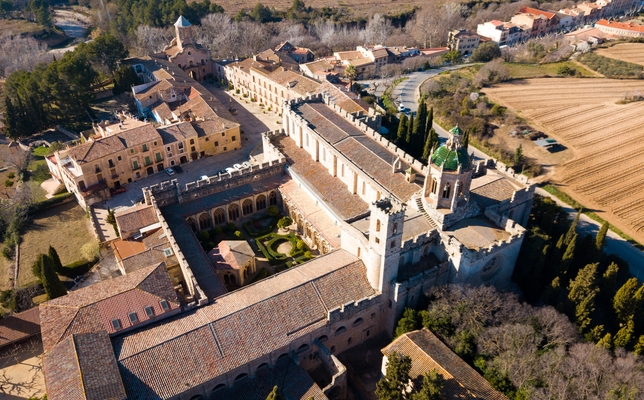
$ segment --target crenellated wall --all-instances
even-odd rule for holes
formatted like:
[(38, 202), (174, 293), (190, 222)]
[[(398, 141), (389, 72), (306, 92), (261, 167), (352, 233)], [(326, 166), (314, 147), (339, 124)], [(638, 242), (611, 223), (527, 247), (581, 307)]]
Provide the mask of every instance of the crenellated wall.
[(341, 321), (346, 321), (350, 319), (354, 316), (371, 307), (380, 303), (380, 295), (373, 295), (373, 296), (362, 298), (354, 302), (350, 302), (335, 308), (328, 311), (327, 319), (331, 325)]

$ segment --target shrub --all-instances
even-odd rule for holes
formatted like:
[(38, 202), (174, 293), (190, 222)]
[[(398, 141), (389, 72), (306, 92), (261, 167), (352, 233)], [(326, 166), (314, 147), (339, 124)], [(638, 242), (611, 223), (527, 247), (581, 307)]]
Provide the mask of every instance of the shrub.
[[(227, 86), (227, 90), (229, 91), (233, 89), (234, 87), (233, 85), (229, 83)], [(239, 89), (236, 89), (236, 93), (239, 93)]]
[(283, 229), (291, 225), (292, 224), (292, 220), (290, 217), (286, 216), (282, 218), (277, 222), (277, 226), (282, 229)]
[(609, 78), (621, 78), (625, 77), (634, 78), (638, 78), (642, 77), (643, 69), (641, 66), (623, 61), (598, 55), (594, 53), (590, 52), (579, 57), (578, 60), (592, 69)]
[(14, 183), (14, 181), (10, 179), (6, 179), (4, 184), (6, 188), (7, 187), (12, 187)]
[(238, 230), (234, 232), (234, 235), (236, 238), (243, 239), (244, 236), (243, 235), (241, 231)]
[(310, 251), (306, 251), (304, 254), (304, 257), (308, 259), (312, 259), (313, 257)]
[(272, 111), (272, 107), (270, 105), (267, 109), (267, 111), (270, 111), (268, 112)]
[(9, 172), (7, 176), (10, 179), (14, 179), (15, 177), (15, 173), (13, 172)]
[(471, 56), (471, 60), (477, 62), (487, 62), (499, 57), (501, 57), (501, 51), (497, 44), (491, 41), (480, 44), (478, 48), (473, 51)]
[(217, 236), (222, 234), (223, 232), (222, 228), (218, 226), (215, 226), (212, 231), (214, 236)]
[(497, 104), (495, 104), (492, 108), (490, 112), (493, 115), (499, 116), (503, 116), (506, 110), (506, 108), (501, 106)]
[(306, 244), (301, 240), (297, 240), (296, 245), (295, 247), (299, 250), (302, 250), (306, 248)]
[(84, 244), (81, 248), (81, 254), (85, 260), (89, 261), (93, 261), (97, 259), (99, 254), (100, 249), (99, 244), (97, 240), (93, 240)]
[(228, 223), (225, 227), (224, 230), (228, 232), (234, 232), (238, 229), (237, 228), (235, 224), (231, 222), (232, 223)]
[(203, 231), (199, 233), (198, 237), (201, 242), (206, 242), (210, 239), (210, 235), (208, 231)]
[(267, 212), (268, 215), (272, 217), (275, 217), (279, 215), (279, 210), (275, 205), (268, 207)]

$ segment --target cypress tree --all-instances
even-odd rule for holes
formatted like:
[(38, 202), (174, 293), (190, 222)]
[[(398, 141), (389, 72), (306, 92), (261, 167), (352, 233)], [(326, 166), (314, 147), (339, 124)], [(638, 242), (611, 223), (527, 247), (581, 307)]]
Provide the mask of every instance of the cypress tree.
[(42, 281), (44, 289), (47, 295), (49, 300), (59, 297), (63, 296), (67, 294), (67, 290), (66, 289), (60, 280), (54, 269), (53, 262), (51, 258), (47, 255), (43, 255), (42, 260)]
[(48, 251), (48, 255), (51, 259), (53, 263), (54, 270), (57, 272), (62, 272), (63, 270), (63, 266), (58, 255), (56, 250), (50, 244)]
[(566, 248), (566, 250), (561, 260), (560, 268), (560, 274), (565, 275), (570, 267), (574, 260), (575, 254), (575, 250), (577, 238), (577, 233), (573, 237)]
[(433, 110), (433, 105), (432, 108), (431, 106), (427, 115), (426, 127), (425, 140), (430, 136), (431, 132), (433, 129), (433, 115), (434, 111)]
[(622, 287), (618, 290), (613, 299), (613, 307), (616, 313), (618, 320), (622, 323), (626, 322), (637, 312), (640, 307), (640, 302), (637, 298), (638, 286), (639, 286), (637, 278), (631, 278), (626, 281)]
[(420, 158), (425, 141), (424, 141), (426, 133), (427, 107), (426, 103), (421, 100), (416, 117), (414, 121), (414, 125), (412, 135), (412, 144), (410, 149), (410, 153), (416, 158)]
[(405, 142), (406, 134), (407, 136), (408, 124), (408, 119), (407, 117), (404, 113), (400, 120), (397, 133), (396, 142), (395, 142), (398, 147), (402, 147)]
[(608, 222), (604, 222), (598, 232), (595, 239), (595, 246), (598, 252), (601, 253), (605, 239), (608, 229)]
[(581, 212), (581, 210), (579, 210), (573, 222), (570, 226), (569, 229), (565, 235), (564, 240), (564, 244), (568, 245), (572, 239), (575, 234), (576, 236), (576, 230)]
[(274, 386), (274, 387), (267, 397), (266, 400), (283, 400), (283, 398), (277, 386)]
[(633, 339), (634, 331), (635, 328), (632, 316), (623, 327), (618, 331), (613, 340), (615, 348), (626, 348), (630, 344)]
[(413, 135), (414, 117), (412, 113), (409, 120), (407, 134), (405, 138), (405, 145), (403, 149), (407, 152), (409, 153), (410, 143), (411, 145)]
[(568, 290), (568, 299), (574, 306), (574, 314), (575, 320), (579, 328), (581, 333), (591, 324), (591, 314), (596, 310), (595, 301), (596, 296), (599, 291), (597, 283), (597, 271), (598, 263), (588, 265), (579, 271), (575, 279), (571, 281)]
[(462, 142), (462, 146), (466, 151), (468, 150), (469, 142), (470, 129), (469, 129), (465, 131)]
[(39, 279), (42, 279), (42, 270), (43, 260), (44, 254), (40, 254), (32, 266), (32, 271), (33, 275)]
[(410, 378), (409, 374), (411, 369), (411, 357), (404, 355), (400, 355), (397, 353), (393, 353), (388, 359), (386, 367), (386, 374), (381, 380), (377, 382), (375, 393), (378, 399), (403, 399), (402, 395), (408, 385)]
[(18, 110), (14, 106), (9, 96), (6, 96), (5, 101), (5, 109), (4, 122), (7, 136), (12, 139), (16, 139), (20, 138), (20, 134), (19, 119)]

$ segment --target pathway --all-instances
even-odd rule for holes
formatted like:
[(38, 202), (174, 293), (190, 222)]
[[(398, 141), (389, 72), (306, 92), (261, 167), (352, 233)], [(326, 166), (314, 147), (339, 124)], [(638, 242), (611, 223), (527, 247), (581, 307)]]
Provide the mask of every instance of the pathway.
[(117, 239), (117, 236), (112, 225), (106, 221), (108, 213), (107, 208), (103, 204), (99, 204), (91, 207), (91, 214), (93, 223), (99, 235), (99, 240), (101, 243)]

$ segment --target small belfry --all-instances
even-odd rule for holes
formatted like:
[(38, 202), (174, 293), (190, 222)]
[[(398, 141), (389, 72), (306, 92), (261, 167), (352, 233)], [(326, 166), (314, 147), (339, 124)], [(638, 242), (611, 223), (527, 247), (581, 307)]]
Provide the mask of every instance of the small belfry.
[(453, 212), (457, 209), (467, 204), (472, 176), (472, 157), (468, 154), (467, 149), (463, 144), (463, 130), (456, 126), (450, 130), (451, 135), (447, 142), (432, 152), (429, 158), (429, 172), (426, 177), (423, 190), (424, 202), (428, 209), (439, 210), (446, 212)]
[(174, 25), (176, 33), (177, 45), (181, 51), (187, 45), (194, 45), (194, 41), (192, 35), (192, 25), (184, 16), (180, 16)]

